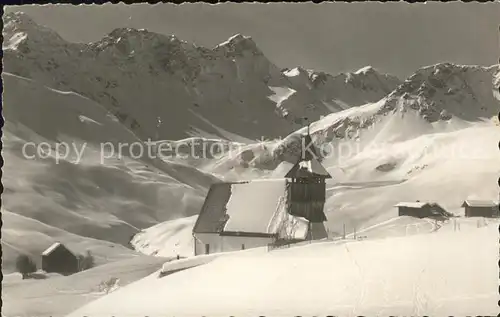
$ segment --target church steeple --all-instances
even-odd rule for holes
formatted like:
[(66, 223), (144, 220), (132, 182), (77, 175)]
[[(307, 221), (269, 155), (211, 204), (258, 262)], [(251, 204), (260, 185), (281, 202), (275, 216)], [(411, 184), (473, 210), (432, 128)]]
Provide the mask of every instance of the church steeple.
[(310, 125), (308, 125), (306, 134), (301, 137), (300, 152), (300, 157), (296, 163), (285, 176), (287, 178), (291, 178), (295, 179), (302, 178), (314, 178), (325, 179), (332, 178), (331, 176), (319, 161), (319, 152), (315, 146), (312, 140), (310, 133)]

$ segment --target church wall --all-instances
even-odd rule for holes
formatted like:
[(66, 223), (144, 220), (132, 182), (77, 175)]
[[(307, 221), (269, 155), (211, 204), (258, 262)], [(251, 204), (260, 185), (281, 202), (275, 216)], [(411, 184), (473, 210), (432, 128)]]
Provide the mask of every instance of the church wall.
[(217, 233), (196, 233), (194, 241), (195, 255), (206, 254), (208, 244), (208, 254), (224, 252), (236, 251), (240, 250), (266, 246), (274, 241), (269, 237), (258, 237), (236, 236), (221, 236)]

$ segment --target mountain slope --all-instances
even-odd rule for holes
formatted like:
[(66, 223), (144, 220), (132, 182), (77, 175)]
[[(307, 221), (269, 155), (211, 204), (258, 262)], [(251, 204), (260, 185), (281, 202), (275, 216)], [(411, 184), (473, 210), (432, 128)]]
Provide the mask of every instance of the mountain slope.
[(51, 226), (36, 220), (2, 209), (2, 219), (3, 223), (2, 232), (2, 272), (7, 273), (15, 271), (15, 261), (17, 256), (21, 254), (26, 254), (32, 257), (39, 269), (41, 266), (41, 261), (40, 252), (44, 250), (56, 242), (64, 243), (67, 246), (76, 254), (85, 254), (88, 249), (93, 255), (97, 265), (118, 261), (140, 256), (140, 253), (134, 251), (117, 244), (103, 240), (94, 239), (71, 233), (62, 229), (57, 228), (55, 224)]
[(385, 74), (380, 73), (370, 66), (366, 66), (352, 73), (343, 73), (333, 76), (327, 73), (308, 70), (298, 67), (290, 70), (286, 70), (282, 73), (288, 78), (291, 87), (299, 92), (293, 96), (303, 100), (296, 100), (297, 104), (308, 104), (307, 100), (304, 96), (313, 97), (308, 95), (314, 93), (319, 97), (317, 101), (318, 103), (322, 102), (329, 109), (334, 112), (355, 106), (359, 106), (368, 103), (377, 101), (384, 97), (393, 91), (401, 82), (398, 78)]
[[(331, 158), (347, 160), (368, 148), (382, 147), (390, 143), (407, 141), (425, 134), (452, 132), (489, 120), (500, 112), (500, 104), (497, 98), (499, 83), (497, 79), (500, 73), (500, 65), (495, 65), (490, 67), (466, 66), (445, 63), (422, 68), (404, 82), (388, 95), (376, 102), (350, 108), (330, 114), (312, 123), (310, 127), (313, 139), (322, 154)], [(302, 128), (282, 139), (241, 147), (239, 152), (233, 151), (218, 161), (215, 170), (223, 176), (230, 175), (235, 168), (241, 169), (245, 166), (263, 171), (275, 170), (282, 162), (294, 163), (300, 154), (302, 142), (298, 135), (306, 132), (306, 128)], [(267, 173), (254, 173), (255, 176), (261, 176)], [(212, 169), (215, 165), (209, 165), (208, 169)]]
[[(261, 136), (276, 137), (293, 132), (304, 124), (304, 117), (315, 120), (338, 109), (376, 101), (394, 89), (400, 83), (397, 79), (379, 74), (372, 70), (334, 77), (321, 73), (308, 73), (307, 78), (298, 80), (286, 70), (282, 71), (268, 60), (252, 39), (238, 34), (212, 49), (205, 48), (183, 42), (174, 36), (167, 36), (142, 30), (128, 29), (116, 29), (98, 42), (86, 44), (67, 43), (54, 32), (36, 24), (25, 14), (13, 13), (5, 16), (4, 43), (4, 62), (6, 71), (24, 77), (30, 78), (56, 89), (73, 91), (92, 99), (106, 107), (141, 139), (163, 139), (172, 140), (198, 136), (232, 139), (236, 135), (258, 140)], [(276, 102), (276, 90), (296, 91), (280, 102)]]
[[(3, 179), (4, 188), (3, 206), (13, 213), (77, 235), (117, 243), (127, 246), (131, 236), (142, 229), (173, 218), (192, 215), (198, 212), (209, 185), (218, 179), (193, 167), (149, 158), (147, 154), (135, 156), (124, 147), (120, 156), (118, 145), (142, 144), (138, 138), (114, 118), (106, 109), (89, 99), (72, 92), (64, 92), (45, 87), (31, 80), (4, 73), (4, 116), (6, 121), (3, 138), (3, 156), (5, 161)], [(9, 222), (5, 222), (5, 229), (18, 231), (27, 230), (22, 222), (14, 228), (9, 227)], [(19, 248), (15, 239), (9, 243)], [(33, 253), (43, 251), (38, 249), (29, 251)], [(110, 146), (115, 145), (113, 154)], [(63, 148), (64, 141), (69, 146)], [(57, 237), (49, 234), (53, 240)], [(106, 144), (101, 151), (102, 143)]]
[(164, 222), (141, 231), (135, 235), (131, 242), (135, 250), (144, 254), (167, 257), (175, 257), (178, 255), (184, 257), (194, 256), (193, 243), (194, 243), (192, 230), (197, 219), (197, 215), (189, 217), (182, 218)]
[(444, 63), (420, 69), (392, 92), (378, 102), (330, 115), (316, 122), (311, 126), (312, 134), (316, 134), (319, 143), (343, 140), (356, 140), (365, 144), (377, 140), (381, 142), (403, 141), (425, 134), (459, 129), (468, 126), (472, 123), (488, 120), (497, 115), (500, 110), (500, 104), (494, 93), (498, 90), (498, 83), (495, 83), (495, 78), (500, 72), (500, 65), (495, 65), (490, 67), (466, 66)]
[(453, 116), (470, 121), (475, 121), (479, 118), (490, 118), (498, 114), (499, 104), (493, 92), (497, 92), (499, 88), (498, 77), (500, 73), (500, 66), (496, 65), (489, 67), (462, 65), (456, 65), (448, 63), (442, 63), (422, 68), (410, 77), (387, 98), (389, 102), (400, 99), (405, 100), (409, 108), (416, 109), (430, 122), (448, 119)]
[(342, 233), (342, 223), (346, 223), (351, 229), (355, 227), (359, 229), (390, 219), (398, 213), (394, 205), (402, 201), (429, 201), (438, 203), (447, 210), (458, 215), (463, 214), (463, 208), (460, 207), (465, 199), (489, 199), (496, 200), (498, 196), (497, 178), (500, 171), (500, 156), (498, 149), (497, 126), (483, 125), (476, 126), (453, 132), (424, 135), (408, 141), (389, 144), (372, 149), (367, 149), (349, 159), (326, 163), (337, 182), (354, 183), (353, 186), (336, 186), (332, 183), (325, 208), (328, 213), (329, 225), (331, 231)]

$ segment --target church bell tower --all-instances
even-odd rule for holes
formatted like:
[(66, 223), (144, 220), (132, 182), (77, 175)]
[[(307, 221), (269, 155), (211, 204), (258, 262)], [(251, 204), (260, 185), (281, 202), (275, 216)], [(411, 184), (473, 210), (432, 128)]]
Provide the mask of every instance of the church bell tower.
[(310, 224), (308, 239), (321, 239), (327, 236), (323, 222), (327, 220), (324, 212), (324, 208), (326, 197), (326, 179), (332, 178), (319, 160), (318, 151), (314, 145), (308, 127), (307, 132), (301, 139), (301, 154), (298, 160), (285, 176), (288, 180), (287, 185), (288, 198), (289, 206), (288, 210), (291, 215), (302, 217), (308, 220)]

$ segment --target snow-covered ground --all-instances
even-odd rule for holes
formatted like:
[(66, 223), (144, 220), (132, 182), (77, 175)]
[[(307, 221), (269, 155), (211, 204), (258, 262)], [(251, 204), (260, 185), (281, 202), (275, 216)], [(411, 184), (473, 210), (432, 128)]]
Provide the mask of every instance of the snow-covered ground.
[(30, 279), (22, 280), (19, 273), (5, 274), (2, 282), (2, 315), (9, 317), (36, 317), (57, 317), (65, 315), (87, 303), (88, 303), (128, 284), (141, 279), (160, 269), (168, 259), (159, 257), (137, 256), (131, 258), (103, 265), (69, 276), (60, 276), (56, 274), (46, 274), (47, 278), (39, 280)]
[(168, 221), (153, 226), (142, 231), (135, 235), (131, 242), (136, 250), (148, 255), (154, 255), (168, 257), (175, 257), (178, 255), (184, 257), (194, 256), (194, 250), (193, 248), (194, 242), (192, 234), (192, 230), (196, 221), (198, 216), (194, 214), (194, 216)]
[(107, 316), (111, 315), (134, 316), (165, 314), (180, 316), (194, 316), (199, 315), (224, 316), (229, 313), (240, 316), (268, 315), (273, 316), (308, 315), (339, 315), (343, 316), (372, 315), (490, 315), (497, 311), (498, 242), (498, 227), (496, 223), (489, 226), (458, 231), (439, 232), (422, 235), (341, 243), (335, 242), (316, 243), (304, 246), (263, 253), (234, 254), (217, 258), (203, 265), (160, 278), (155, 274), (115, 292), (76, 311), (68, 316)]
[[(397, 209), (393, 206), (400, 202), (418, 200), (436, 202), (449, 211), (458, 215), (463, 214), (463, 208), (460, 207), (465, 199), (497, 199), (498, 195), (497, 179), (500, 172), (500, 153), (498, 149), (497, 127), (492, 125), (477, 126), (447, 133), (424, 135), (406, 142), (389, 144), (373, 152), (363, 152), (342, 164), (331, 166), (335, 178), (340, 182), (357, 182), (359, 187), (333, 187), (329, 192), (326, 207), (330, 230), (340, 233), (344, 222), (351, 232), (355, 226), (358, 230), (384, 221), (397, 216)], [(380, 186), (363, 186), (364, 180), (379, 181), (398, 181)], [(386, 163), (390, 168), (384, 171), (376, 168)]]

